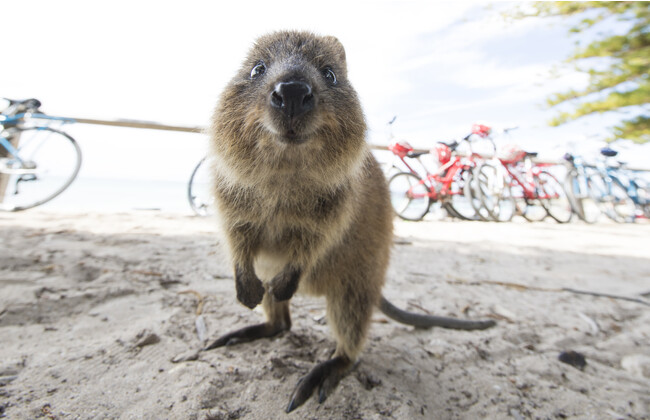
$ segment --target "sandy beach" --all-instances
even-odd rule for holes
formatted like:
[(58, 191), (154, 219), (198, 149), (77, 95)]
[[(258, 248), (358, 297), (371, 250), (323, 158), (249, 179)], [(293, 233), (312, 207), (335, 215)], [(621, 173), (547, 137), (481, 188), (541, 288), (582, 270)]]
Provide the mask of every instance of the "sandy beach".
[[(263, 315), (236, 302), (232, 274), (216, 223), (212, 219), (145, 211), (113, 214), (31, 211), (0, 214), (0, 419), (334, 419), (650, 419), (650, 223), (598, 225), (512, 222), (505, 224), (452, 221), (395, 222), (396, 238), (384, 293), (394, 303), (409, 310), (465, 318), (493, 318), (498, 326), (485, 331), (418, 330), (390, 321), (377, 310), (362, 360), (322, 405), (313, 398), (289, 415), (283, 413), (296, 382), (318, 361), (326, 360), (335, 346), (325, 321), (324, 301), (299, 295), (292, 300), (293, 330), (270, 339), (198, 353), (204, 342), (236, 328), (259, 322)], [(572, 355), (573, 365), (558, 360), (562, 351)]]

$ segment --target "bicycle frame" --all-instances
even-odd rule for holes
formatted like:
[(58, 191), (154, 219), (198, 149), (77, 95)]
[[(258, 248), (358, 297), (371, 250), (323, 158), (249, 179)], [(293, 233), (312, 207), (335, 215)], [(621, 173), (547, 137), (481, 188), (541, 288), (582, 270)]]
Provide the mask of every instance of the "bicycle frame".
[(4, 126), (16, 124), (21, 121), (24, 121), (32, 119), (40, 119), (52, 121), (56, 121), (64, 123), (74, 123), (77, 121), (71, 118), (65, 117), (60, 117), (45, 115), (47, 114), (26, 112), (13, 115), (6, 115), (4, 114), (0, 115), (0, 126)]
[[(523, 161), (519, 161), (510, 163), (505, 163), (501, 161), (502, 165), (506, 170), (511, 180), (510, 186), (520, 186), (523, 190), (523, 198), (527, 200), (540, 199), (552, 199), (560, 197), (556, 194), (550, 196), (545, 193), (543, 189), (540, 190), (535, 184), (534, 180), (541, 172), (543, 167), (552, 166), (549, 164), (533, 164), (529, 158), (524, 158)], [(517, 168), (523, 166), (524, 170), (522, 171)]]
[(20, 159), (19, 152), (11, 143), (5, 136), (0, 136), (0, 145), (1, 145), (6, 149), (9, 154), (10, 155), (14, 157), (21, 165), (25, 163), (24, 162), (21, 158)]
[[(25, 162), (20, 155), (21, 146), (15, 147), (11, 142), (12, 134), (5, 128), (9, 125), (9, 129), (26, 120), (37, 119), (60, 122), (64, 124), (67, 123), (74, 123), (76, 120), (65, 117), (56, 117), (38, 113), (31, 113), (27, 112), (14, 115), (0, 115), (0, 126), (3, 130), (0, 133), (0, 144), (8, 153), (12, 157), (17, 160), (19, 164), (24, 166)], [(48, 126), (37, 126), (33, 127), (38, 130), (46, 128)]]
[[(533, 166), (529, 159), (525, 159), (523, 162), (521, 161), (513, 163), (507, 163), (501, 162), (511, 180), (510, 187), (519, 185), (523, 189), (524, 199), (533, 199), (537, 198), (537, 192), (532, 178), (539, 173), (539, 168)], [(525, 170), (518, 170), (522, 165)]]
[[(470, 134), (461, 139), (470, 145), (470, 157), (459, 156), (455, 151), (456, 146), (451, 150), (452, 156), (450, 160), (438, 168), (435, 173), (431, 173), (426, 166), (420, 161), (419, 157), (430, 152), (401, 155), (395, 154), (412, 174), (420, 179), (418, 184), (410, 188), (407, 192), (408, 196), (412, 198), (420, 198), (424, 195), (413, 193), (413, 189), (420, 184), (426, 186), (429, 193), (425, 194), (433, 201), (437, 201), (443, 198), (449, 198), (454, 195), (464, 195), (463, 190), (455, 191), (452, 190), (453, 182), (457, 175), (463, 171), (476, 166), (475, 158), (483, 158), (478, 154), (473, 152), (471, 148), (470, 138), (472, 134)], [(419, 174), (404, 158), (409, 157), (418, 161), (424, 170), (424, 175)], [(437, 184), (442, 187), (436, 188)]]
[[(402, 158), (402, 160), (412, 173), (420, 178), (418, 185), (425, 185), (429, 192), (426, 194), (431, 200), (436, 201), (456, 195), (463, 194), (463, 190), (453, 191), (451, 187), (456, 175), (463, 170), (475, 166), (472, 158), (468, 159), (472, 164), (465, 163), (462, 157), (456, 155), (448, 162), (440, 167), (435, 173), (430, 173), (425, 166), (426, 176), (420, 177)], [(422, 197), (425, 195), (419, 194), (414, 194), (413, 191), (414, 186), (407, 191), (408, 196), (414, 198)], [(440, 189), (436, 188), (437, 184), (441, 186)]]
[(607, 186), (608, 194), (612, 194), (612, 186), (614, 182), (616, 182), (626, 189), (627, 194), (635, 204), (640, 205), (647, 204), (640, 202), (637, 192), (637, 186), (632, 178), (623, 172), (622, 168), (617, 168), (609, 166), (603, 166), (602, 169), (604, 170), (603, 174), (606, 175), (605, 179)]

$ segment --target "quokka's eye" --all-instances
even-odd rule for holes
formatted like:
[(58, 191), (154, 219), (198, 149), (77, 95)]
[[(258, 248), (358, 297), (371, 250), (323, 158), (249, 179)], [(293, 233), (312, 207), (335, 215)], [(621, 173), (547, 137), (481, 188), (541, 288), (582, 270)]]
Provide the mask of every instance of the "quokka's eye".
[(263, 75), (266, 71), (266, 66), (262, 60), (255, 65), (251, 71), (250, 76), (251, 79), (255, 79)]
[(333, 70), (329, 67), (325, 67), (322, 71), (323, 76), (330, 84), (335, 85), (337, 84), (337, 79), (336, 75)]

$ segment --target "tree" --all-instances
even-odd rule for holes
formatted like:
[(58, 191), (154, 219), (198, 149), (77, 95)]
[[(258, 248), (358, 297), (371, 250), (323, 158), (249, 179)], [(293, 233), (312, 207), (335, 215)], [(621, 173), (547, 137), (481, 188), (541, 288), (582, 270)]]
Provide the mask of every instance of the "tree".
[[(564, 17), (575, 17), (581, 19), (569, 31), (573, 33), (596, 32), (595, 39), (585, 46), (579, 46), (566, 61), (576, 64), (578, 70), (589, 72), (589, 85), (583, 89), (554, 94), (546, 100), (551, 107), (561, 104), (572, 104), (573, 111), (561, 112), (549, 124), (556, 126), (594, 113), (617, 112), (622, 113), (621, 122), (612, 128), (612, 137), (608, 140), (627, 139), (639, 143), (650, 141), (650, 2), (617, 1), (589, 1), (587, 2), (534, 2), (532, 12), (524, 12), (519, 16)], [(601, 32), (601, 30), (614, 27), (628, 27), (627, 33), (614, 35)]]

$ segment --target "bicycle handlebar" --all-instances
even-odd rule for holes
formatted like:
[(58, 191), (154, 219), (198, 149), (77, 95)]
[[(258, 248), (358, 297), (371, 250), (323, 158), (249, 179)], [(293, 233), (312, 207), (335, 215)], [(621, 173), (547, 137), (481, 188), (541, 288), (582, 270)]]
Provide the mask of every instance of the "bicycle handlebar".
[(1, 113), (7, 115), (14, 115), (18, 113), (30, 111), (38, 111), (42, 104), (39, 100), (35, 98), (31, 98), (20, 100), (13, 99), (7, 98), (3, 98), (9, 102), (9, 107)]
[(407, 153), (407, 157), (412, 158), (417, 158), (423, 155), (431, 153), (428, 151), (421, 151), (415, 152), (415, 151), (413, 152), (409, 152)]

